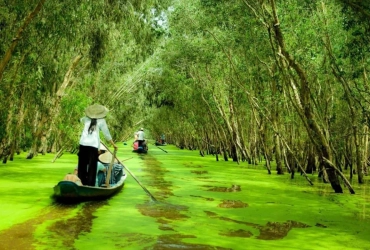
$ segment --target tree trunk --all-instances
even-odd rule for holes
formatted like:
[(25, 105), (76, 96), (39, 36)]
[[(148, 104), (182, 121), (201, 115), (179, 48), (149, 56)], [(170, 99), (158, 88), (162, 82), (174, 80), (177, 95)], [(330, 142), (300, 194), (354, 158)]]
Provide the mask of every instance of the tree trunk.
[(223, 155), (225, 161), (228, 161), (228, 156), (226, 148), (224, 145), (222, 145)]
[[(356, 164), (358, 177), (358, 183), (364, 183), (363, 177), (362, 166), (362, 158), (358, 133), (357, 120), (357, 113), (355, 109), (354, 104), (353, 98), (350, 87), (348, 81), (344, 78), (340, 68), (337, 63), (333, 52), (330, 38), (327, 31), (323, 39), (325, 44), (326, 50), (329, 56), (331, 64), (332, 71), (337, 80), (342, 84), (348, 106), (350, 111), (350, 116), (352, 125), (352, 129), (354, 140), (356, 160)], [(322, 8), (324, 9), (326, 5), (322, 4)]]
[(369, 130), (367, 125), (365, 125), (364, 128), (364, 135), (365, 135), (363, 140), (365, 141), (363, 142), (364, 148), (362, 161), (362, 165), (363, 173), (366, 175), (368, 175), (368, 169), (367, 165), (368, 157), (368, 134)]
[[(309, 82), (303, 69), (292, 57), (286, 49), (283, 34), (280, 28), (280, 23), (277, 14), (275, 0), (270, 0), (273, 14), (273, 22), (272, 27), (274, 31), (276, 41), (282, 56), (279, 55), (282, 65), (289, 70), (293, 70), (298, 77), (299, 88), (297, 95), (294, 96), (298, 98), (297, 103), (294, 105), (304, 124), (307, 130), (307, 132), (316, 148), (324, 167), (328, 172), (328, 177), (332, 187), (336, 193), (342, 193), (343, 191), (336, 172), (334, 168), (323, 160), (326, 159), (330, 160), (332, 157), (329, 144), (322, 130), (316, 120), (311, 106)], [(289, 81), (294, 92), (297, 89), (295, 85), (295, 79), (293, 75), (291, 75)]]
[(276, 166), (277, 174), (284, 174), (282, 163), (281, 145), (280, 144), (279, 136), (280, 135), (276, 134), (274, 136), (275, 156)]
[(316, 172), (316, 162), (315, 155), (313, 150), (314, 150), (312, 145), (309, 145), (307, 149), (308, 150), (307, 161), (306, 169), (306, 173), (312, 174), (315, 170)]
[[(55, 94), (54, 98), (52, 101), (53, 104), (50, 111), (52, 115), (52, 116), (47, 132), (42, 138), (42, 147), (44, 147), (40, 150), (43, 154), (47, 152), (47, 147), (48, 141), (54, 131), (56, 131), (55, 126), (55, 124), (58, 118), (60, 111), (60, 104), (67, 88), (71, 82), (73, 74), (74, 71), (78, 64), (82, 58), (82, 55), (77, 55), (72, 61), (72, 62), (67, 71), (64, 77), (64, 79), (62, 83)], [(55, 140), (57, 140), (58, 136), (54, 136)], [(51, 147), (51, 150), (53, 150), (53, 147)], [(51, 151), (54, 152), (56, 151)]]

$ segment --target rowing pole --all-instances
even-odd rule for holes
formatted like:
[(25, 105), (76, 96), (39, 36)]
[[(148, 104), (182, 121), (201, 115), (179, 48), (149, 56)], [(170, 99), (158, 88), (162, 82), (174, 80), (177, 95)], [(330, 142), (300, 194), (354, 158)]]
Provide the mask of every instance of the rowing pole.
[[(115, 157), (116, 159), (126, 170), (134, 179), (143, 189), (151, 198), (153, 201), (157, 201), (155, 197), (150, 193), (148, 189), (144, 187), (141, 183), (127, 167), (123, 164), (121, 162), (117, 157), (116, 155)], [(107, 148), (108, 152), (109, 152), (113, 155), (109, 148), (102, 142), (101, 143)]]

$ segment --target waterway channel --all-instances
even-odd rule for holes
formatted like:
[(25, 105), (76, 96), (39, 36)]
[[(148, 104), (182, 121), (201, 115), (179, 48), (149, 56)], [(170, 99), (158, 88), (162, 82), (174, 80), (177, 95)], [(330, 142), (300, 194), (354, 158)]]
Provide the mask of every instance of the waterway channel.
[(328, 184), (321, 183), (315, 175), (310, 176), (315, 185), (311, 187), (304, 177), (298, 175), (291, 181), (289, 174), (278, 176), (274, 172), (269, 176), (262, 163), (258, 165), (238, 164), (234, 162), (216, 161), (214, 156), (208, 155), (201, 157), (197, 151), (182, 150), (170, 145), (160, 148), (151, 144), (147, 155), (132, 153), (130, 145), (121, 144), (117, 156), (156, 199), (152, 200), (138, 183), (128, 174), (124, 189), (108, 200), (87, 202), (76, 204), (59, 204), (51, 198), (53, 186), (75, 167), (78, 156), (66, 153), (53, 164), (53, 154), (39, 155), (31, 160), (25, 160), (25, 153), (16, 156), (14, 160), (0, 166), (0, 196), (1, 202), (0, 217), (0, 250), (27, 249), (77, 249), (86, 250), (113, 249), (311, 249), (370, 249), (369, 185), (360, 185), (353, 183), (356, 192), (353, 196), (347, 191), (343, 194), (334, 194)]

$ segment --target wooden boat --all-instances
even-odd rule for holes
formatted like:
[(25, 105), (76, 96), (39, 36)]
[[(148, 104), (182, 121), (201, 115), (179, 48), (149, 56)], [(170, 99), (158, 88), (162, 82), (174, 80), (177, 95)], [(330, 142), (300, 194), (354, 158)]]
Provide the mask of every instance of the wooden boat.
[(133, 151), (131, 152), (140, 153), (147, 153), (148, 149), (148, 147), (146, 143), (144, 146), (145, 147), (139, 147), (138, 145), (138, 141), (135, 141), (133, 144)]
[(161, 144), (163, 143), (156, 141), (155, 144), (157, 146), (165, 146), (168, 144), (165, 143)]
[(131, 152), (140, 153), (147, 153), (148, 149), (147, 151), (147, 147), (146, 149), (139, 147), (139, 148), (135, 150), (135, 149)]
[(92, 200), (97, 200), (109, 198), (121, 190), (127, 177), (127, 174), (123, 174), (120, 180), (115, 184), (108, 187), (81, 186), (80, 186), (73, 182), (69, 181), (60, 181), (54, 188), (54, 198), (59, 201), (64, 202), (76, 202)]

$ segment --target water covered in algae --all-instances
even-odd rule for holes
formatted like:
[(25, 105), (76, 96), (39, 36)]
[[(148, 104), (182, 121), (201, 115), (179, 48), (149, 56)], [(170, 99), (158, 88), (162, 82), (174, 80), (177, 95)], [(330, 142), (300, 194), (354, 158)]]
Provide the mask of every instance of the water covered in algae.
[(132, 153), (129, 145), (121, 145), (118, 155), (128, 168), (152, 194), (158, 201), (153, 201), (130, 175), (127, 179), (124, 189), (110, 200), (67, 205), (55, 203), (51, 198), (53, 186), (68, 172), (72, 171), (77, 161), (77, 156), (66, 154), (52, 164), (53, 155), (38, 156), (32, 160), (25, 160), (25, 154), (18, 155), (13, 162), (9, 162), (0, 167), (0, 196), (1, 201), (0, 218), (0, 249), (200, 249), (370, 249), (369, 186), (353, 184), (356, 194), (334, 194), (329, 185), (320, 183), (315, 176), (310, 176), (315, 185), (311, 187), (304, 178), (298, 175), (293, 181), (288, 174), (282, 176), (268, 175), (262, 164), (257, 166), (244, 163), (238, 165), (233, 162), (216, 161), (213, 156), (200, 157), (197, 151), (180, 150), (173, 146), (162, 147), (167, 153), (154, 146), (150, 147), (148, 154), (140, 155)]

